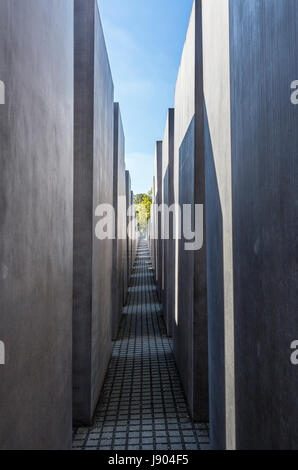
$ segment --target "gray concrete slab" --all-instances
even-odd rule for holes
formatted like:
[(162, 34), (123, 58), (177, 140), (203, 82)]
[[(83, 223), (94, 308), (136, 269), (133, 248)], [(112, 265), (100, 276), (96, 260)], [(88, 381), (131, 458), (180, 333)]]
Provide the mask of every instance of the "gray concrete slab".
[[(113, 241), (113, 297), (112, 320), (112, 338), (115, 339), (117, 335), (125, 297), (127, 292), (127, 262), (126, 251), (127, 247), (126, 234), (126, 197), (125, 174), (125, 140), (120, 108), (118, 103), (114, 103), (114, 163), (113, 186), (113, 204), (115, 211), (115, 220), (116, 224), (115, 231), (115, 238)], [(125, 203), (123, 208), (123, 200)]]
[(6, 104), (0, 106), (0, 309), (0, 339), (5, 343), (6, 361), (1, 367), (0, 390), (0, 449), (69, 449), (72, 441), (71, 383), (72, 277), (73, 249), (73, 41), (73, 2), (69, 0), (25, 0), (1, 0), (0, 5), (0, 76), (5, 84)]
[(131, 198), (132, 196), (133, 215), (133, 219), (132, 232), (133, 236), (132, 241), (132, 267), (131, 269), (133, 270), (135, 264), (140, 235), (138, 230), (137, 217), (134, 201), (135, 196), (132, 190)]
[[(151, 209), (151, 215), (149, 225), (149, 238), (150, 254), (152, 262), (152, 268), (155, 278), (155, 271), (156, 267), (155, 263), (156, 263), (155, 247), (154, 230), (155, 224), (155, 220), (154, 211), (153, 213)], [(155, 182), (155, 176), (153, 176), (152, 189), (152, 203), (155, 204), (156, 195)]]
[[(175, 307), (175, 279), (174, 275), (175, 269), (175, 243), (173, 237), (174, 232), (173, 228), (173, 216), (169, 215), (169, 238), (162, 241), (163, 245), (162, 264), (163, 312), (167, 330), (169, 336), (173, 335)], [(170, 208), (174, 203), (174, 109), (169, 109), (164, 134), (162, 152), (162, 203)], [(162, 218), (164, 221), (167, 216), (165, 209)]]
[[(135, 260), (136, 248), (135, 244), (134, 231), (134, 227), (132, 223), (131, 230), (131, 263), (130, 267), (131, 271), (132, 272)], [(133, 216), (135, 216), (134, 199), (134, 194), (132, 190), (131, 192), (131, 198), (132, 212)]]
[(113, 84), (96, 0), (75, 0), (75, 104), (74, 173), (74, 299), (73, 322), (73, 415), (75, 423), (90, 423), (97, 403), (110, 357), (111, 349), (112, 283), (112, 240), (98, 240), (95, 235), (96, 218), (95, 209), (100, 203), (113, 205), (113, 135), (114, 113)]
[(232, 0), (230, 6), (231, 119), (234, 273), (236, 438), (237, 449), (298, 449), (298, 405), (297, 401), (298, 379), (297, 368), (289, 361), (291, 341), (297, 338), (298, 267), (297, 246), (298, 224), (298, 161), (297, 157), (298, 139), (298, 110), (290, 101), (290, 84), (298, 75), (297, 55), (298, 51), (298, 19), (297, 2), (291, 0), (284, 2), (273, 0), (262, 2), (244, 0), (241, 4)]
[[(127, 213), (127, 273), (128, 285), (130, 284), (131, 268), (132, 258), (131, 249), (132, 245), (131, 238), (131, 231), (130, 226), (131, 218), (128, 212)], [(130, 207), (132, 202), (131, 199), (131, 181), (130, 174), (128, 170), (126, 170), (126, 191), (127, 211), (128, 211)]]
[[(175, 263), (175, 313), (174, 346), (175, 355), (185, 391), (193, 418), (197, 421), (205, 423), (208, 419), (208, 340), (207, 317), (206, 248), (206, 243), (201, 250), (193, 251), (185, 251), (185, 244), (186, 240), (182, 234), (181, 240), (176, 240)], [(202, 80), (202, 44), (201, 1), (195, 1), (193, 7), (179, 71), (175, 91), (175, 140), (174, 171), (175, 201), (181, 208), (185, 204), (198, 204), (205, 205), (205, 172), (204, 149), (203, 97)]]
[(204, 96), (206, 108), (205, 137), (206, 181), (206, 210), (208, 297), (209, 363), (210, 417), (210, 428), (212, 447), (220, 449), (235, 449), (235, 396), (234, 373), (234, 312), (232, 217), (231, 160), (231, 147), (230, 70), (229, 13), (229, 1), (225, 0), (202, 1), (203, 44)]
[[(163, 242), (161, 236), (161, 228), (162, 214), (159, 210), (156, 214), (156, 221), (155, 221), (157, 229), (156, 232), (155, 269), (156, 280), (157, 286), (157, 290), (159, 301), (162, 302), (163, 294), (162, 277), (163, 261), (162, 263), (163, 251)], [(159, 207), (162, 203), (162, 141), (157, 141), (155, 149), (154, 171), (155, 177), (155, 204)]]
[(298, 411), (296, 398), (298, 383), (297, 369), (290, 362), (290, 345), (296, 334), (297, 286), (297, 179), (298, 175), (297, 152), (297, 112), (290, 99), (292, 81), (298, 76), (297, 55), (297, 10), (295, 1), (282, 2), (275, 0), (264, 2), (249, 0), (241, 1), (203, 0), (204, 93), (205, 97), (206, 193), (209, 339), (210, 377), (211, 443), (213, 448), (262, 449), (297, 449), (298, 435)]

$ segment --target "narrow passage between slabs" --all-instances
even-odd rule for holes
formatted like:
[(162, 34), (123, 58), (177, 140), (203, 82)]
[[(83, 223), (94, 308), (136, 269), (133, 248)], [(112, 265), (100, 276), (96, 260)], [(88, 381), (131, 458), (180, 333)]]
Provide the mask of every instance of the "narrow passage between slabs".
[(93, 426), (89, 428), (79, 428), (74, 431), (73, 449), (126, 450), (196, 450), (209, 448), (208, 426), (204, 424), (193, 424), (189, 415), (172, 349), (172, 340), (167, 336), (160, 305), (158, 301), (151, 260), (147, 241), (141, 240), (139, 244), (136, 261), (132, 274), (127, 303), (120, 326), (118, 337), (114, 344), (111, 361), (97, 409)]

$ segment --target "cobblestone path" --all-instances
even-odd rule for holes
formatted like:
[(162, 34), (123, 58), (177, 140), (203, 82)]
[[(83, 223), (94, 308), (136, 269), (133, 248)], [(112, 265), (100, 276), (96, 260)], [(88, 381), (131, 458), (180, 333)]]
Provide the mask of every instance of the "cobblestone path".
[(203, 450), (209, 448), (208, 425), (202, 424), (192, 424), (174, 359), (171, 340), (166, 333), (160, 305), (158, 301), (147, 241), (140, 241), (136, 262), (133, 270), (128, 297), (128, 303), (124, 310), (118, 337), (114, 344), (111, 361), (92, 427), (74, 429), (73, 449), (114, 450)]

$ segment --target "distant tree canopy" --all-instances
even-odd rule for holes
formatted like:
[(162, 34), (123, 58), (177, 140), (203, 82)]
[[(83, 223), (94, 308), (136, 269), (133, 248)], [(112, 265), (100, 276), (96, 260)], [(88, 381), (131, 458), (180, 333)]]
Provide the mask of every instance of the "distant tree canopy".
[(146, 194), (137, 194), (134, 198), (135, 209), (136, 211), (138, 223), (138, 227), (140, 232), (143, 233), (145, 232), (150, 218), (150, 214), (152, 202), (152, 189)]

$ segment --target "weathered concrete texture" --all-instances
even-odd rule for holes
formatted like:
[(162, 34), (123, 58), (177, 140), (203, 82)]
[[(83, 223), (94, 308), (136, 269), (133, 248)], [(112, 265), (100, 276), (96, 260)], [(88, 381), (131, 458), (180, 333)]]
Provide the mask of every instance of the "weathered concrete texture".
[[(155, 222), (156, 226), (156, 238), (155, 261), (155, 271), (158, 297), (160, 302), (162, 302), (163, 293), (162, 284), (162, 274), (163, 264), (162, 260), (163, 250), (163, 242), (161, 238), (161, 232), (162, 214), (160, 211), (156, 212)], [(155, 151), (154, 169), (155, 179), (155, 204), (159, 207), (162, 203), (162, 141), (157, 141)]]
[(264, 2), (245, 0), (240, 3), (232, 0), (230, 6), (231, 115), (234, 266), (235, 336), (235, 390), (236, 412), (236, 443), (238, 449), (298, 449), (298, 405), (297, 401), (298, 379), (297, 369), (289, 361), (291, 340), (297, 339), (298, 269), (297, 245), (298, 229), (298, 160), (297, 156), (298, 140), (298, 110), (290, 101), (290, 82), (298, 77), (298, 17), (297, 2), (293, 0), (283, 2), (272, 0)]
[(205, 139), (206, 179), (206, 202), (208, 297), (209, 366), (210, 412), (211, 440), (212, 448), (225, 449), (234, 449), (236, 445), (235, 440), (235, 404), (234, 381), (234, 333), (232, 221), (230, 114), (230, 77), (229, 42), (229, 0), (204, 0), (202, 4), (204, 75), (204, 95), (206, 106)]
[[(136, 227), (133, 223), (132, 225), (131, 230), (131, 272), (132, 272), (135, 261), (136, 253), (136, 239), (135, 235)], [(134, 199), (134, 195), (133, 191), (131, 191), (131, 195), (132, 213), (135, 218), (136, 213), (135, 212)]]
[(113, 205), (113, 129), (114, 117), (113, 84), (96, 0), (75, 0), (75, 85), (74, 188), (74, 299), (73, 322), (73, 404), (74, 422), (79, 423), (90, 423), (98, 400), (111, 352), (112, 278), (112, 240), (98, 240), (95, 235), (95, 209), (100, 203)]
[[(153, 213), (151, 209), (151, 214), (149, 224), (149, 238), (150, 252), (152, 263), (152, 267), (155, 277), (155, 271), (156, 267), (155, 262), (156, 262), (155, 251), (155, 241), (153, 236), (155, 224), (154, 217), (154, 211)], [(152, 202), (154, 205), (155, 201), (155, 176), (153, 176), (152, 191)]]
[[(169, 238), (162, 240), (163, 245), (162, 258), (162, 268), (163, 312), (168, 334), (171, 337), (173, 333), (174, 319), (175, 287), (175, 279), (174, 275), (175, 267), (175, 245), (173, 237), (173, 216), (169, 215), (168, 221), (169, 225)], [(174, 203), (174, 109), (169, 109), (165, 129), (162, 150), (162, 204), (170, 208)], [(164, 224), (167, 214), (163, 208), (162, 219)]]
[(113, 241), (113, 291), (112, 338), (115, 339), (117, 335), (124, 302), (124, 296), (127, 292), (127, 288), (126, 243), (126, 196), (125, 173), (125, 141), (123, 128), (119, 104), (115, 102), (114, 109), (114, 163), (113, 186), (113, 206), (115, 210), (115, 238)]
[(127, 193), (126, 195), (128, 211), (127, 216), (127, 256), (128, 270), (127, 268), (129, 282), (131, 276), (132, 270), (135, 262), (136, 254), (138, 243), (139, 238), (138, 237), (137, 224), (135, 208), (134, 201), (134, 194), (131, 190), (131, 182), (130, 175), (128, 171), (126, 171), (126, 189)]
[(129, 212), (128, 211), (131, 206), (132, 201), (131, 196), (132, 195), (131, 190), (131, 180), (129, 171), (126, 170), (125, 177), (126, 175), (126, 191), (127, 213), (127, 224), (126, 222), (127, 230), (127, 274), (128, 284), (129, 286), (131, 273), (132, 257), (131, 250), (132, 246), (131, 237), (131, 217)]
[(0, 449), (69, 449), (72, 441), (71, 395), (72, 265), (73, 182), (73, 2), (56, 0), (1, 0), (0, 5), (0, 76), (6, 86), (6, 104), (0, 106), (0, 335), (6, 349), (6, 364), (1, 367), (0, 390)]
[(137, 220), (137, 216), (134, 201), (134, 194), (132, 191), (133, 209), (134, 218), (133, 233), (133, 239), (132, 258), (133, 258), (132, 269), (133, 269), (135, 264), (137, 253), (138, 246), (139, 242), (139, 237), (140, 235), (138, 231)]
[(290, 99), (290, 82), (298, 76), (297, 53), (298, 36), (297, 27), (297, 6), (295, 1), (281, 2), (277, 0), (262, 2), (251, 0), (237, 1), (203, 0), (204, 75), (204, 90), (206, 105), (206, 187), (208, 258), (208, 298), (210, 361), (211, 437), (213, 448), (262, 449), (298, 449), (297, 371), (290, 361), (290, 344), (295, 336), (297, 309), (297, 213), (298, 185), (297, 136), (298, 114)]
[(226, 443), (225, 414), (226, 404), (225, 381), (225, 347), (224, 334), (225, 330), (224, 319), (224, 284), (223, 265), (224, 261), (223, 252), (223, 225), (221, 205), (213, 152), (207, 115), (205, 115), (206, 122), (205, 127), (206, 181), (206, 219), (207, 261), (208, 311), (209, 349), (209, 379), (210, 419), (211, 424), (212, 442), (213, 447), (219, 449), (225, 449)]
[(123, 249), (122, 253), (123, 265), (123, 306), (127, 305), (126, 304), (128, 292), (128, 286), (129, 282), (128, 273), (128, 263), (127, 240), (127, 208), (126, 185), (126, 178), (125, 161), (124, 163), (124, 176), (123, 174), (124, 182), (124, 197), (125, 199), (123, 203), (123, 208), (120, 210), (123, 210), (124, 214), (124, 234), (125, 238), (123, 241)]
[[(176, 248), (175, 273), (176, 277), (175, 294), (175, 313), (174, 350), (178, 366), (193, 418), (198, 421), (204, 422), (208, 421), (208, 343), (207, 320), (206, 252), (206, 244), (201, 250), (193, 251), (185, 251), (185, 240), (182, 233), (182, 239), (176, 241)], [(193, 7), (177, 81), (175, 95), (175, 143), (174, 166), (175, 201), (182, 208), (183, 204), (205, 204), (205, 179), (204, 146), (202, 67), (201, 1), (195, 1)]]

